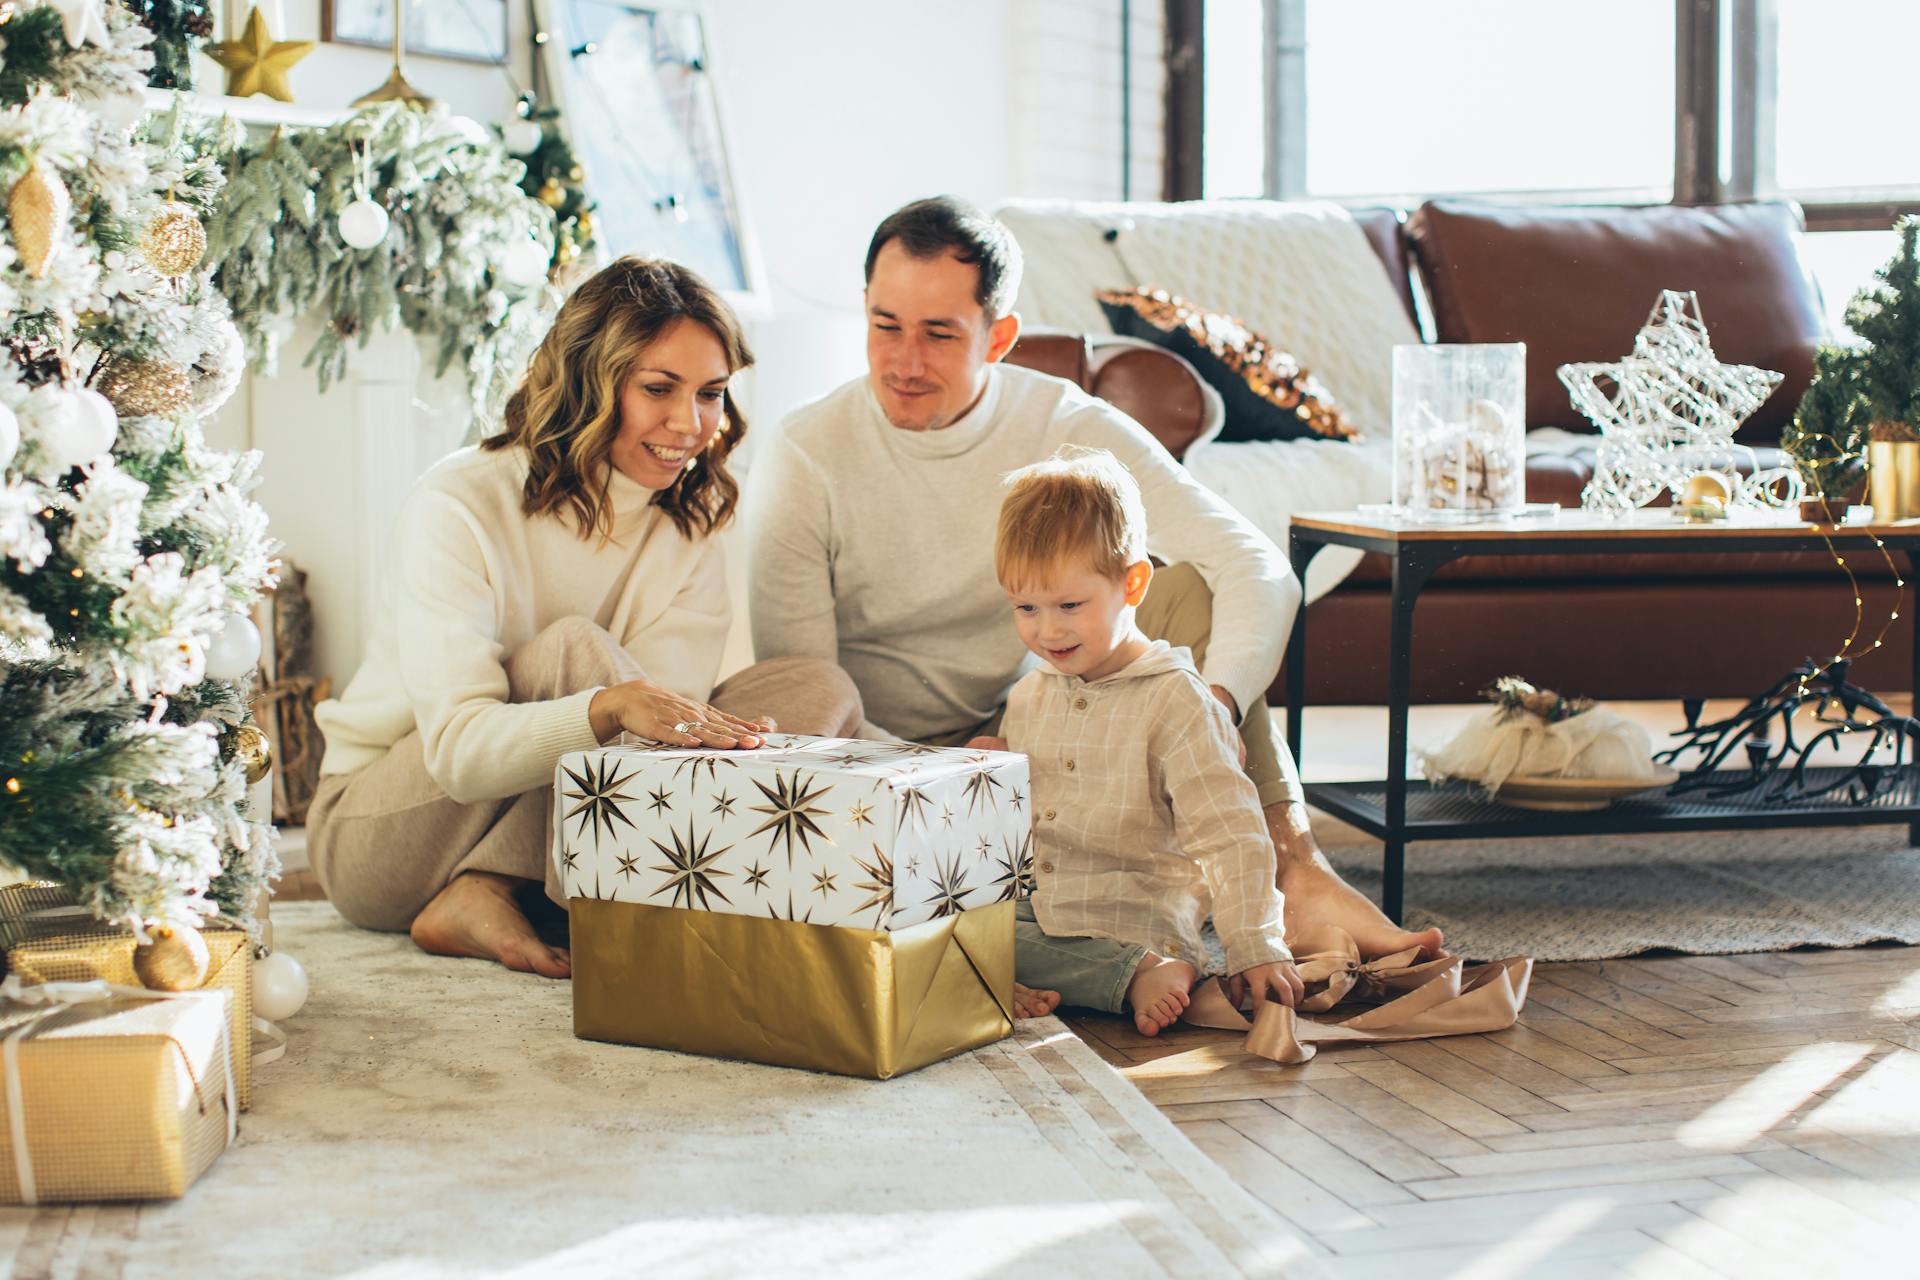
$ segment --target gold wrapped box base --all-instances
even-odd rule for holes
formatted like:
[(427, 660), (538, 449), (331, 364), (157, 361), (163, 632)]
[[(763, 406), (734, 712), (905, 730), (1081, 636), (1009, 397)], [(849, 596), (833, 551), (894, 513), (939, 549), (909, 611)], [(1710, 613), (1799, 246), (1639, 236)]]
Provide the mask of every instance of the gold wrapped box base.
[[(178, 1198), (224, 1150), (227, 1133), (224, 1068), (220, 1061), (220, 1009), (213, 1000), (116, 1000), (80, 1004), (48, 1016), (18, 1047), (22, 1120), (38, 1203)], [(23, 1202), (4, 1098), (0, 1098), (0, 1204)], [(0, 1036), (36, 1012), (32, 1006), (0, 1006)]]
[(1000, 1039), (1012, 1031), (1013, 902), (1001, 902), (895, 932), (814, 925), (753, 916), (576, 897), (570, 901), (575, 1035), (587, 1038), (884, 1080)]
[[(141, 987), (133, 962), (136, 940), (128, 930), (106, 924), (76, 909), (68, 890), (54, 884), (30, 882), (0, 887), (0, 951), (4, 952), (6, 971), (29, 983), (101, 980), (114, 985)], [(230, 990), (232, 1068), (240, 1109), (250, 1107), (252, 946), (244, 929), (210, 925), (201, 931), (211, 957), (204, 987)]]

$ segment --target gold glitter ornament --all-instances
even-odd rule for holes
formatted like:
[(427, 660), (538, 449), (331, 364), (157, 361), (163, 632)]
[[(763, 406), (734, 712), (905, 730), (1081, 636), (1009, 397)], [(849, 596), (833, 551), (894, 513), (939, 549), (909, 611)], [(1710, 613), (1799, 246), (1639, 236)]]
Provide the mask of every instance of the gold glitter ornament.
[(33, 278), (44, 279), (50, 266), (56, 242), (67, 227), (71, 202), (69, 193), (58, 174), (35, 159), (9, 192), (8, 216), (14, 242), (19, 255)]
[(549, 207), (556, 210), (566, 202), (566, 192), (558, 180), (550, 175), (542, 184), (536, 194), (536, 198)]
[(583, 244), (591, 241), (594, 237), (594, 220), (590, 211), (583, 211), (575, 217), (575, 230), (577, 239)]
[(246, 779), (249, 785), (257, 784), (270, 772), (272, 761), (271, 743), (264, 733), (255, 725), (240, 725), (228, 730), (220, 739), (224, 753), (242, 764), (246, 772)]
[(111, 360), (97, 378), (94, 388), (105, 396), (122, 418), (173, 414), (186, 408), (191, 399), (191, 382), (185, 369), (162, 361)]
[(182, 276), (191, 271), (203, 258), (207, 245), (206, 233), (200, 221), (190, 208), (177, 202), (169, 202), (149, 224), (141, 242), (142, 252), (152, 267), (162, 275), (170, 278)]
[(570, 167), (568, 175), (570, 181), (574, 183), (579, 183), (585, 180), (585, 171), (582, 165), (576, 163)]
[(210, 954), (206, 943), (198, 930), (188, 927), (158, 926), (150, 931), (151, 940), (136, 947), (133, 956), (133, 967), (141, 983), (152, 991), (180, 991), (197, 990), (205, 983), (210, 967)]

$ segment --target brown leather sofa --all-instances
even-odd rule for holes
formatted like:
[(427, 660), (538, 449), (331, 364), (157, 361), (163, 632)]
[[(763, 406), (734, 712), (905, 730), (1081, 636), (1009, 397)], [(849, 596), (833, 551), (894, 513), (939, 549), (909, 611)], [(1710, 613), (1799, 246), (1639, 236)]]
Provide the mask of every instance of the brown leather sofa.
[[(1528, 343), (1528, 424), (1593, 434), (1594, 425), (1575, 412), (1554, 370), (1568, 361), (1605, 361), (1626, 354), (1661, 288), (1694, 290), (1719, 359), (1782, 371), (1786, 380), (1738, 434), (1771, 466), (1779, 436), (1805, 388), (1823, 331), (1820, 297), (1800, 254), (1801, 216), (1795, 205), (1774, 202), (1694, 208), (1511, 207), (1435, 200), (1405, 218), (1389, 209), (1360, 210), (1355, 217), (1411, 313), (1424, 297), (1432, 341)], [(1515, 672), (1565, 692), (1612, 699), (1750, 696), (1759, 693), (1803, 657), (1832, 655), (1851, 629), (1855, 610), (1848, 582), (1828, 556), (1787, 554), (1675, 554), (1658, 556), (1469, 558), (1443, 568), (1423, 591), (1415, 616), (1415, 701), (1466, 702), (1498, 675)], [(1080, 334), (1024, 337), (1009, 359), (1070, 378), (1136, 417), (1179, 458), (1201, 429), (1205, 402), (1192, 368), (1171, 354)], [(1309, 694), (1316, 704), (1384, 703), (1389, 573), (1384, 558), (1372, 556), (1309, 610)], [(1529, 460), (1528, 499), (1576, 507), (1594, 466), (1591, 450)], [(1855, 680), (1880, 693), (1908, 690), (1913, 639), (1908, 608), (1878, 649), (1855, 663)], [(1863, 585), (1869, 638), (1893, 604), (1893, 572), (1876, 554), (1849, 558)], [(1269, 701), (1284, 700), (1277, 680)]]

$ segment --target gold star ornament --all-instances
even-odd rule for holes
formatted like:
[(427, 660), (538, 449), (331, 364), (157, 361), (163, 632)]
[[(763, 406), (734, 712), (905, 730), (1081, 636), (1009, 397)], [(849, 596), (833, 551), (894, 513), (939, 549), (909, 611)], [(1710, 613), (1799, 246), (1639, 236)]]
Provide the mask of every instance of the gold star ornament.
[(257, 7), (250, 10), (244, 29), (239, 39), (208, 45), (205, 52), (228, 72), (226, 91), (231, 96), (246, 97), (262, 93), (284, 102), (295, 101), (287, 77), (288, 70), (316, 47), (312, 41), (274, 41), (263, 16)]

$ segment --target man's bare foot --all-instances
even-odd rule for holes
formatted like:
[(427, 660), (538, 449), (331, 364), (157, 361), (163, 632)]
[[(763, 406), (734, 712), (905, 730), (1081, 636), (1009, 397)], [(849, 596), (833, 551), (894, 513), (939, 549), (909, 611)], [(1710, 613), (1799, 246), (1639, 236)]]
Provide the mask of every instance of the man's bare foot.
[(514, 900), (516, 880), (488, 872), (467, 872), (455, 877), (415, 918), (409, 933), (419, 948), (432, 954), (487, 959), (511, 969), (557, 979), (571, 977), (570, 951), (542, 942)]
[(1278, 887), (1283, 895), (1287, 938), (1314, 926), (1334, 925), (1351, 934), (1363, 958), (1369, 959), (1417, 947), (1426, 959), (1440, 954), (1444, 935), (1438, 927), (1416, 932), (1397, 927), (1372, 901), (1344, 881), (1326, 860), (1313, 839), (1304, 806), (1269, 805), (1264, 812), (1279, 858)]
[(1130, 983), (1127, 1000), (1133, 1011), (1137, 1029), (1144, 1035), (1152, 1036), (1176, 1022), (1189, 1003), (1191, 990), (1198, 977), (1197, 969), (1190, 963), (1149, 953), (1140, 962)]
[(1060, 995), (1057, 991), (1029, 988), (1017, 982), (1013, 986), (1013, 1003), (1016, 1018), (1025, 1019), (1048, 1016), (1056, 1010), (1060, 1002)]

